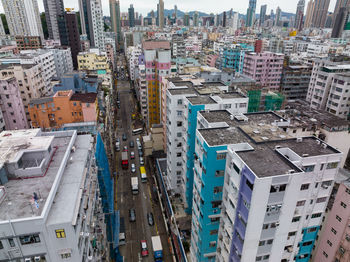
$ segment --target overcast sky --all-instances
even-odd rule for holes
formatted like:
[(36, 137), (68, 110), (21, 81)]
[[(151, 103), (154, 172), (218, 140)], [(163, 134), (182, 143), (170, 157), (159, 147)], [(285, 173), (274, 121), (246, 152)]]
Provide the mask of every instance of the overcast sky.
[[(208, 13), (219, 13), (232, 9), (245, 15), (250, 0), (164, 0), (165, 9), (172, 9), (176, 3), (178, 10), (187, 11), (192, 11), (196, 10)], [(121, 12), (126, 12), (131, 3), (134, 5), (135, 12), (140, 12), (145, 15), (152, 10), (156, 10), (157, 6), (158, 0), (120, 0), (121, 6)], [(261, 4), (267, 4), (268, 14), (272, 8), (275, 11), (278, 5), (283, 11), (288, 12), (295, 13), (298, 0), (257, 0), (257, 6), (256, 10), (259, 14)], [(78, 0), (64, 0), (65, 7), (72, 7), (78, 10)], [(109, 0), (102, 0), (103, 12), (105, 16), (109, 16)], [(333, 12), (336, 0), (331, 0), (330, 3), (329, 11)], [(44, 11), (43, 0), (38, 0), (40, 11)], [(308, 0), (305, 0), (305, 10)], [(2, 5), (0, 11), (3, 12)]]

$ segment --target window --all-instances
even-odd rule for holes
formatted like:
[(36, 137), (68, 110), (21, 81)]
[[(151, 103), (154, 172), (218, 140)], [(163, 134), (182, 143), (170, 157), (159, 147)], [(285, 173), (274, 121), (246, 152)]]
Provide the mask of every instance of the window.
[(300, 200), (302, 201), (298, 201), (296, 205), (297, 206), (304, 206), (306, 201), (304, 200)]
[(315, 227), (307, 229), (307, 233), (309, 233), (317, 231), (317, 227)]
[(290, 236), (288, 237), (292, 236), (296, 235), (296, 231), (292, 231), (294, 232), (289, 232), (288, 236)]
[(1, 240), (0, 241), (0, 249), (3, 249), (4, 248)]
[(346, 193), (350, 194), (350, 191), (347, 187), (345, 190)]
[(216, 241), (213, 241), (209, 242), (209, 247), (215, 247), (216, 245)]
[(330, 240), (327, 240), (327, 244), (332, 247), (333, 244), (332, 243)]
[(262, 256), (258, 256), (257, 258), (256, 256), (256, 261), (261, 261), (262, 260)]
[(182, 105), (182, 99), (178, 99), (177, 102), (178, 105)]
[(177, 127), (181, 127), (182, 125), (182, 121), (177, 121)]
[(177, 137), (182, 137), (182, 133), (180, 132), (178, 132), (177, 135)]
[(222, 192), (223, 187), (221, 186), (218, 186), (214, 187), (214, 191), (213, 189), (214, 194), (216, 194)]
[(90, 103), (86, 103), (86, 107), (90, 107)]
[(314, 242), (310, 241), (306, 241), (308, 242), (305, 242), (301, 245), (304, 246), (308, 246), (312, 244)]
[(210, 230), (210, 235), (214, 235), (218, 234), (218, 230), (214, 229), (216, 230)]
[(181, 162), (177, 162), (176, 165), (178, 166), (182, 166), (182, 163)]
[(331, 231), (331, 232), (335, 234), (336, 236), (337, 232), (332, 226)]
[(20, 243), (23, 245), (25, 245), (35, 243), (40, 243), (40, 239), (38, 234), (34, 234), (36, 235), (32, 235), (22, 236), (18, 239), (20, 239)]
[(181, 157), (182, 153), (180, 152), (178, 152), (177, 155), (177, 157)]
[(221, 219), (218, 217), (214, 217), (216, 218), (212, 218), (210, 219), (212, 223), (217, 222)]
[(344, 202), (341, 202), (340, 205), (344, 208), (348, 207), (347, 206)]
[(263, 226), (263, 230), (264, 228), (265, 230), (268, 229), (269, 224), (264, 224)]
[(259, 244), (259, 246), (261, 246), (265, 245), (265, 241), (260, 241)]
[(303, 166), (305, 167), (303, 168), (305, 172), (313, 172), (315, 167), (315, 165), (311, 165), (307, 166)]
[(15, 247), (15, 243), (13, 238), (9, 238), (8, 240), (10, 247)]
[(324, 251), (323, 250), (323, 255), (327, 258), (328, 258), (328, 254)]
[(340, 223), (342, 220), (342, 218), (337, 215), (336, 214), (336, 218)]
[(265, 260), (269, 259), (269, 255), (264, 255), (263, 258)]
[(298, 216), (297, 217), (293, 217), (292, 222), (296, 222), (300, 221), (300, 218), (302, 217)]
[(269, 239), (268, 241), (267, 239), (267, 245), (271, 245), (273, 243), (273, 239)]
[(65, 237), (65, 233), (64, 229), (57, 229), (56, 231), (55, 229), (56, 237), (59, 238), (65, 238), (66, 236)]
[(330, 162), (332, 163), (328, 163), (326, 169), (332, 169), (337, 168), (338, 164), (338, 162)]
[(317, 198), (316, 203), (321, 203), (326, 201), (327, 199), (327, 197), (320, 197), (322, 198)]
[(311, 215), (311, 218), (317, 218), (322, 216), (322, 213), (315, 213)]
[(177, 116), (182, 116), (182, 111), (177, 111)]
[(71, 257), (71, 253), (64, 253), (62, 254), (61, 255), (62, 260), (63, 259), (70, 258)]
[(300, 190), (307, 190), (309, 188), (309, 184), (302, 184)]
[(215, 173), (215, 177), (223, 177), (225, 173), (225, 171), (223, 170), (217, 170)]
[(227, 159), (226, 158), (226, 152), (221, 153), (217, 152), (217, 160)]

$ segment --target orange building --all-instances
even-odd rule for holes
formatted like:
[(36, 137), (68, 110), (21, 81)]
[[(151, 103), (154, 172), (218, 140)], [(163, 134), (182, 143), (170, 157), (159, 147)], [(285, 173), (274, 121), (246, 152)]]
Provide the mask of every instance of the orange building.
[(35, 99), (30, 101), (28, 110), (32, 121), (31, 122), (32, 127), (37, 128), (59, 128), (63, 125), (69, 123), (81, 122), (96, 121), (97, 95), (96, 93), (74, 94), (72, 90), (67, 91), (57, 91), (54, 96)]

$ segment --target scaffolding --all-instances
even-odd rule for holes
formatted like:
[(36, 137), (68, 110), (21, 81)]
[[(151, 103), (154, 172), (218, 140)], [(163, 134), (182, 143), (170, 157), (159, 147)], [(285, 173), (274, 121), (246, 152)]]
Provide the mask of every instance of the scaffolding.
[(247, 91), (247, 95), (249, 99), (248, 106), (248, 113), (254, 112), (258, 112), (259, 111), (261, 95), (261, 90), (255, 89), (253, 90), (249, 90)]
[(284, 96), (280, 93), (275, 93), (269, 92), (265, 97), (265, 111), (273, 111), (280, 110), (283, 102), (284, 100)]

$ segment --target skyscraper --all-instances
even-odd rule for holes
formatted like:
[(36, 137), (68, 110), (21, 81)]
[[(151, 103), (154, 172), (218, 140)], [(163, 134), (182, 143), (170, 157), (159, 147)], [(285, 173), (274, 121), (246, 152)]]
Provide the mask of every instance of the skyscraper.
[(262, 5), (260, 11), (259, 26), (263, 26), (265, 19), (266, 19), (266, 15), (267, 5)]
[(276, 8), (276, 13), (275, 26), (280, 26), (281, 16), (281, 10), (279, 6)]
[(223, 14), (223, 18), (222, 25), (224, 27), (226, 27), (226, 12), (224, 10)]
[(317, 28), (324, 28), (328, 12), (329, 4), (330, 4), (330, 0), (315, 0), (314, 9), (312, 19), (312, 25), (310, 26)]
[(296, 29), (300, 30), (302, 29), (304, 13), (305, 5), (305, 0), (299, 0), (298, 4), (297, 5), (296, 16), (294, 26)]
[(313, 14), (314, 10), (315, 3), (314, 0), (309, 0), (308, 4), (307, 5), (306, 15), (305, 18), (304, 27), (307, 28), (311, 27)]
[(65, 18), (67, 27), (68, 39), (68, 43), (71, 49), (71, 52), (73, 64), (74, 69), (77, 69), (78, 65), (77, 58), (77, 56), (80, 51), (80, 38), (78, 26), (78, 21), (76, 13), (73, 11), (66, 11), (65, 14)]
[(47, 26), (49, 37), (49, 39), (58, 40), (60, 40), (60, 33), (58, 23), (58, 17), (64, 15), (64, 7), (63, 0), (44, 0), (45, 15)]
[(109, 0), (110, 8), (110, 12), (111, 20), (112, 30), (115, 34), (118, 47), (120, 46), (121, 42), (121, 34), (120, 15), (120, 4), (119, 0)]
[(184, 19), (184, 26), (189, 26), (190, 24), (189, 20), (190, 22), (190, 18), (189, 15), (190, 14), (186, 13), (184, 15), (183, 21)]
[(129, 25), (129, 27), (135, 27), (135, 21), (134, 8), (132, 4), (131, 3), (130, 8), (128, 8)]
[(341, 38), (342, 36), (343, 31), (346, 24), (349, 20), (350, 12), (350, 6), (346, 7), (341, 7), (338, 12), (336, 17), (334, 23), (331, 36), (333, 38)]
[(333, 26), (334, 26), (335, 21), (338, 14), (340, 10), (340, 8), (345, 7), (349, 7), (350, 5), (350, 0), (337, 0), (333, 14), (332, 25)]
[(102, 7), (101, 0), (79, 0), (80, 19), (81, 21), (82, 34), (86, 34), (90, 42), (90, 46), (98, 48), (101, 50), (104, 50), (104, 25)]
[(164, 4), (163, 0), (159, 0), (159, 15), (158, 13), (159, 21), (159, 27), (162, 29), (164, 26)]
[(0, 19), (0, 36), (5, 35), (5, 32), (3, 24), (2, 19)]
[(199, 24), (199, 15), (197, 10), (194, 14), (194, 16), (193, 23), (196, 28)]
[(175, 5), (174, 8), (175, 19), (177, 19), (177, 5)]
[(13, 36), (19, 35), (22, 36), (39, 36), (43, 43), (44, 37), (40, 17), (37, 0), (2, 0), (2, 4), (4, 9), (10, 33)]
[(248, 27), (252, 27), (254, 24), (256, 8), (256, 0), (249, 0), (249, 6), (247, 10), (246, 26)]

